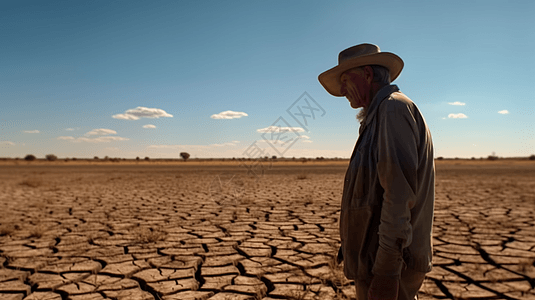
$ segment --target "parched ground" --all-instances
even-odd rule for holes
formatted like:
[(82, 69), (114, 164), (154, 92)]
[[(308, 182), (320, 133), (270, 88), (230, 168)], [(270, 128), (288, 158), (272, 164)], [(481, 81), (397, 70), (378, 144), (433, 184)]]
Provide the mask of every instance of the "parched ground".
[[(345, 162), (276, 163), (259, 178), (252, 176), (237, 163), (166, 163), (144, 162), (137, 163), (25, 162), (0, 162), (0, 299), (56, 300), (149, 299), (355, 299), (353, 283), (345, 279), (334, 259), (339, 246), (338, 225)], [(420, 299), (535, 299), (535, 161), (462, 161), (437, 161), (437, 188), (434, 231), (434, 266), (419, 294)]]

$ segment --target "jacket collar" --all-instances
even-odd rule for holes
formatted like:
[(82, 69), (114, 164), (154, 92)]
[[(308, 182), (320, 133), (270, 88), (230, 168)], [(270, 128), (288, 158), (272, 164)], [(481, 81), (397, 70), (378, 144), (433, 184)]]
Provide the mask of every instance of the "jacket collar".
[(366, 126), (372, 121), (376, 114), (379, 106), (385, 98), (386, 98), (391, 94), (399, 91), (399, 88), (395, 85), (387, 85), (383, 87), (376, 93), (376, 94), (372, 100), (367, 113), (365, 126)]

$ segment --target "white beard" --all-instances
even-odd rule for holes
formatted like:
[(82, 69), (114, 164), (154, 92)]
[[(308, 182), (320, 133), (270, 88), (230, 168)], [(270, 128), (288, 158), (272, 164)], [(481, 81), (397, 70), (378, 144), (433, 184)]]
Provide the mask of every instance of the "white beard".
[(364, 122), (365, 122), (367, 113), (367, 107), (364, 107), (357, 113), (356, 118), (361, 124)]

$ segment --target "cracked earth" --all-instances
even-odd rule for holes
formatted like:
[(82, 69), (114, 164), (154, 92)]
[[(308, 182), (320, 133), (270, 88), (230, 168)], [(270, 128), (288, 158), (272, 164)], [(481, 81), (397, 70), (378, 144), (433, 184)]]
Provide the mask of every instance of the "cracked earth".
[[(19, 162), (2, 162), (0, 168), (0, 299), (11, 300), (114, 299), (145, 300), (206, 299), (355, 299), (354, 284), (345, 278), (335, 260), (339, 245), (338, 220), (343, 179), (347, 162), (277, 163), (260, 178), (251, 177), (236, 163), (110, 163)], [(436, 200), (434, 228), (434, 266), (419, 293), (419, 299), (535, 299), (535, 164), (527, 161), (474, 162), (438, 161), (437, 165)]]

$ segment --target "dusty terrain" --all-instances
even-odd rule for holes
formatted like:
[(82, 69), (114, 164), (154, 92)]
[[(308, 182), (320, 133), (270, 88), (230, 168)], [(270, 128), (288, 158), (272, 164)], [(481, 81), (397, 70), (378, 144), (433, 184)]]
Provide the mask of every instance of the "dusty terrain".
[[(343, 178), (347, 162), (276, 163), (259, 178), (252, 176), (236, 162), (214, 163), (159, 163), (147, 162), (131, 163), (35, 162), (0, 162), (0, 300), (19, 299), (47, 300), (64, 299), (130, 299), (355, 299), (352, 283), (346, 280), (333, 259), (339, 247), (338, 218)], [(535, 299), (535, 163), (527, 161), (453, 161), (437, 161), (437, 188), (434, 231), (434, 267), (419, 295), (421, 299)]]

